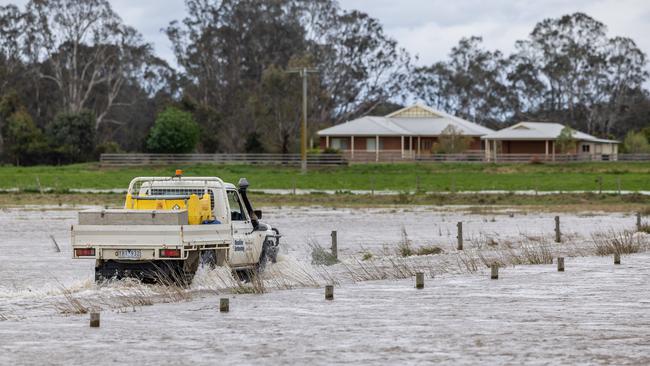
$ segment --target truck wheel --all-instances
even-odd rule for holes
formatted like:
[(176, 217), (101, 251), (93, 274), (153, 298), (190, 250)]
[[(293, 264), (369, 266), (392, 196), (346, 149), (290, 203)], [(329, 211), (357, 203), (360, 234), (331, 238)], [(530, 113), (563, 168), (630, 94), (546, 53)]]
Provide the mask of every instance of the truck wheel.
[(200, 257), (200, 261), (202, 266), (207, 266), (211, 269), (215, 268), (217, 264), (216, 251), (214, 250), (205, 250), (207, 251), (202, 251)]
[(178, 278), (177, 278), (180, 285), (185, 287), (189, 287), (198, 268), (200, 261), (200, 251), (193, 251), (189, 253), (188, 258), (181, 262), (181, 265), (178, 266), (177, 274)]

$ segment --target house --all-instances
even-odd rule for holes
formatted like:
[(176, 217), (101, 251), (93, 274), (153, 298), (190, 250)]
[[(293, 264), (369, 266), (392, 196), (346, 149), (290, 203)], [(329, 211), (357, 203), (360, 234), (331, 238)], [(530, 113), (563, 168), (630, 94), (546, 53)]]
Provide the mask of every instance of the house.
[[(558, 138), (565, 126), (559, 123), (537, 122), (520, 122), (510, 127), (487, 134), (481, 137), (485, 144), (485, 157), (487, 161), (496, 160), (498, 155), (496, 153), (505, 155), (522, 154), (529, 154), (536, 155), (545, 160), (555, 160), (560, 151), (557, 147)], [(576, 145), (570, 150), (562, 153), (563, 157), (569, 155), (576, 158), (583, 157), (593, 160), (617, 160), (619, 141), (598, 138), (582, 132), (573, 130), (572, 136)]]
[(386, 158), (413, 158), (423, 155), (429, 155), (438, 138), (448, 126), (452, 126), (456, 131), (471, 138), (469, 150), (482, 151), (484, 145), (481, 140), (481, 136), (495, 132), (493, 130), (420, 104), (416, 104), (383, 116), (366, 116), (328, 128), (318, 131), (321, 149), (331, 148), (340, 150), (351, 159), (379, 160)]

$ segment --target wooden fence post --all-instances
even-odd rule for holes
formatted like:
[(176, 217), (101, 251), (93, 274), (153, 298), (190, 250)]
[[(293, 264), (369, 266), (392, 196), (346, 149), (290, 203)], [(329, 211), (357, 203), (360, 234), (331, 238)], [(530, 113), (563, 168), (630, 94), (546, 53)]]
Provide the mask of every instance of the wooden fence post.
[(638, 212), (636, 214), (636, 221), (637, 231), (641, 231), (642, 224), (641, 221), (641, 214), (642, 213)]
[(90, 327), (100, 327), (100, 313), (98, 312), (91, 312), (90, 315)]
[(560, 272), (564, 272), (564, 258), (562, 257), (558, 257), (557, 260), (557, 270)]
[(493, 263), (491, 266), (491, 279), (495, 280), (498, 279), (498, 270), (499, 266), (497, 263)]
[(458, 222), (457, 225), (457, 231), (458, 229), (457, 236), (458, 242), (457, 246), (457, 250), (463, 250), (463, 235), (462, 222)]
[(325, 290), (325, 299), (328, 300), (333, 300), (334, 296), (334, 289), (333, 285), (326, 285)]
[(560, 243), (561, 241), (560, 221), (560, 217), (559, 216), (555, 216), (555, 242)]
[(414, 286), (418, 289), (423, 289), (424, 287), (424, 273), (420, 272), (417, 272), (416, 275), (416, 286)]
[(337, 231), (335, 230), (334, 229), (331, 233), (331, 252), (332, 256), (336, 259), (338, 259), (338, 250), (337, 235)]
[(229, 298), (221, 298), (220, 301), (220, 312), (229, 312)]
[(599, 195), (602, 194), (603, 177), (601, 176), (600, 175), (597, 179), (597, 181), (599, 188)]

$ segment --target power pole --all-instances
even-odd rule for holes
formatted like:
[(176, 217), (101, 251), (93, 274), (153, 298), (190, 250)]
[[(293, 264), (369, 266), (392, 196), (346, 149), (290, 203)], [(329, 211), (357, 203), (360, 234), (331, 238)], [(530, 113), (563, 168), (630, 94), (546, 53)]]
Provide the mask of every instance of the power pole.
[(304, 68), (297, 68), (288, 70), (287, 73), (297, 73), (302, 77), (303, 81), (303, 99), (302, 103), (303, 115), (301, 129), (301, 173), (304, 174), (307, 172), (307, 99), (308, 77), (308, 73), (318, 73), (317, 69), (302, 67)]

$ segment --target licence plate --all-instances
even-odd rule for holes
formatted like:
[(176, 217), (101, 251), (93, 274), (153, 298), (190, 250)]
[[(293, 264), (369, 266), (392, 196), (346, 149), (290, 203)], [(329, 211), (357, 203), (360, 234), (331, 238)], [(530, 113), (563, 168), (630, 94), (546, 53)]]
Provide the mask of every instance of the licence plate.
[(120, 258), (133, 259), (137, 259), (141, 257), (141, 250), (130, 249), (127, 249), (123, 250), (117, 250), (116, 253), (116, 257)]

